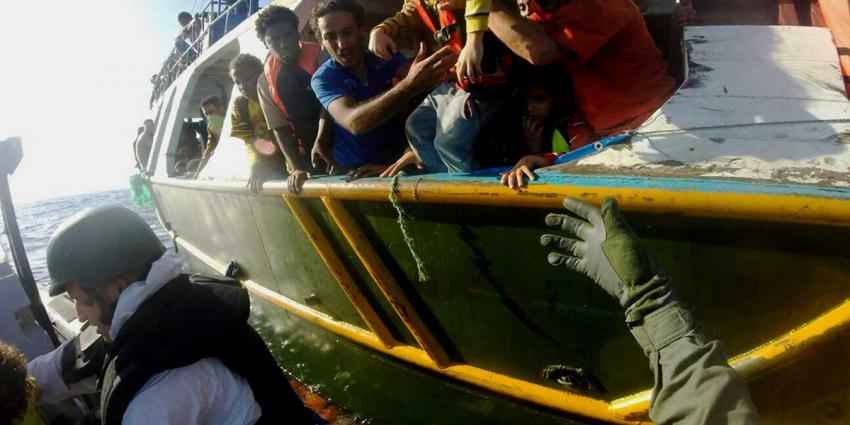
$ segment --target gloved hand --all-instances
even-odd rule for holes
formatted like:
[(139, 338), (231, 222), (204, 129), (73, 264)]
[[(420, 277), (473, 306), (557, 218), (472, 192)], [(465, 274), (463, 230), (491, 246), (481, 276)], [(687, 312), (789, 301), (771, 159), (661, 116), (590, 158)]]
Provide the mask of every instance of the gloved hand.
[(557, 250), (549, 253), (548, 260), (553, 267), (563, 265), (590, 277), (607, 292), (618, 300), (621, 306), (626, 308), (627, 322), (636, 321), (653, 311), (673, 301), (674, 297), (671, 290), (666, 286), (667, 279), (656, 276), (656, 270), (649, 255), (642, 247), (637, 236), (620, 213), (616, 199), (609, 197), (604, 199), (601, 209), (573, 198), (566, 198), (563, 202), (564, 207), (578, 218), (562, 214), (549, 214), (546, 218), (546, 225), (559, 228), (570, 234), (564, 237), (545, 233), (541, 238), (541, 244)]

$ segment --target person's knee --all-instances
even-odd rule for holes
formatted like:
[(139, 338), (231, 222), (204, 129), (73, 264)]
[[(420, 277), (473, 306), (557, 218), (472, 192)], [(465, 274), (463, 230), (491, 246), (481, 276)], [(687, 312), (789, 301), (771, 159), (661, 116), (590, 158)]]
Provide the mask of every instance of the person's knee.
[(436, 122), (433, 115), (433, 111), (429, 111), (427, 108), (419, 107), (410, 114), (405, 121), (405, 133), (411, 145), (418, 144), (431, 140), (436, 129)]

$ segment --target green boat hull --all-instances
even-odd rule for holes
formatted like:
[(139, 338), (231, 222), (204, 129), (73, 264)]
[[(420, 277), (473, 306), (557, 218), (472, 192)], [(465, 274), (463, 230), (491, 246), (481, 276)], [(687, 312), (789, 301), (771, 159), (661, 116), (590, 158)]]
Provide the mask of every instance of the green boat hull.
[[(346, 200), (341, 203), (453, 361), (536, 385), (610, 401), (650, 388), (653, 384), (646, 360), (624, 325), (621, 307), (585, 277), (563, 268), (549, 267), (538, 237), (546, 231), (543, 219), (552, 209), (428, 203), (404, 203), (408, 230), (429, 279), (420, 282), (416, 265), (399, 226), (397, 213), (391, 202), (375, 200)], [(707, 335), (722, 341), (728, 355), (740, 354), (791, 331), (850, 298), (850, 254), (845, 248), (850, 228), (823, 224), (696, 217), (679, 214), (629, 214), (628, 218), (666, 274), (672, 277), (681, 299), (692, 309)], [(597, 423), (591, 419), (495, 392), (377, 351), (302, 318), (268, 299), (254, 296), (253, 320), (280, 362), (291, 375), (349, 411), (376, 424), (504, 424), (550, 424)], [(368, 329), (283, 198), (274, 194), (251, 195), (240, 189), (215, 189), (190, 183), (156, 184), (152, 184), (163, 223), (179, 238), (178, 249), (192, 271), (221, 272), (209, 263), (235, 261), (247, 279), (338, 321)], [(774, 423), (811, 423), (812, 418), (845, 421), (850, 417), (843, 406), (850, 406), (850, 374), (842, 364), (850, 352), (845, 335), (838, 335), (791, 364), (760, 375), (749, 384), (764, 419)], [(418, 343), (382, 293), (322, 202), (314, 198), (301, 200), (358, 286), (398, 342), (418, 348)], [(543, 377), (542, 370), (555, 364), (580, 369), (600, 382), (602, 388), (567, 387)]]

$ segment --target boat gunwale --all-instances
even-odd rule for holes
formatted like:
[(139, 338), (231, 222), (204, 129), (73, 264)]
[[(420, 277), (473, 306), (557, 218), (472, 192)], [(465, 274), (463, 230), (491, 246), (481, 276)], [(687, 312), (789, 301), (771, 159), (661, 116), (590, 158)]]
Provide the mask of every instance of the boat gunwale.
[[(564, 197), (573, 197), (597, 204), (609, 195), (617, 198), (623, 211), (653, 214), (676, 214), (695, 217), (850, 227), (850, 189), (816, 187), (800, 185), (743, 182), (731, 180), (715, 180), (604, 175), (577, 175), (554, 172), (540, 172), (539, 179), (520, 192), (502, 185), (492, 176), (445, 175), (422, 175), (399, 178), (396, 188), (399, 202), (408, 203), (448, 204), (549, 209), (560, 209)], [(389, 202), (389, 195), (393, 188), (392, 179), (372, 178), (349, 182), (342, 177), (321, 177), (309, 180), (304, 184), (299, 198), (315, 198), (330, 197), (337, 200)], [(285, 181), (266, 182), (259, 194), (253, 194), (241, 180), (211, 181), (156, 177), (149, 177), (149, 182), (156, 185), (258, 196), (280, 196), (289, 194)]]

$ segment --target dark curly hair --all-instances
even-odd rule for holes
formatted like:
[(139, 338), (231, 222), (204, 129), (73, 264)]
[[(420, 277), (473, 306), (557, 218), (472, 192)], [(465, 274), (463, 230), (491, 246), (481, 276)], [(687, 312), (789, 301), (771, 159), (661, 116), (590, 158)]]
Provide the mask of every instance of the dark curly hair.
[(223, 105), (221, 99), (217, 96), (211, 96), (202, 100), (201, 105), (202, 107), (205, 106), (209, 105), (218, 107), (222, 107)]
[(347, 12), (352, 14), (358, 27), (363, 27), (365, 22), (365, 13), (363, 7), (353, 0), (325, 0), (320, 3), (312, 10), (310, 18), (310, 25), (317, 37), (321, 40), (321, 35), (318, 26), (318, 20), (322, 17), (335, 12)]
[(26, 410), (29, 394), (34, 390), (34, 386), (27, 376), (27, 361), (23, 354), (16, 348), (0, 341), (0, 424), (6, 424), (11, 423), (22, 415)]
[(297, 30), (299, 27), (299, 19), (291, 9), (283, 6), (273, 5), (269, 5), (259, 12), (255, 25), (256, 33), (258, 38), (263, 42), (266, 33), (271, 26), (280, 23), (287, 23), (291, 25)]
[(257, 69), (262, 73), (263, 71), (263, 64), (261, 60), (255, 56), (248, 54), (243, 53), (238, 55), (231, 60), (229, 64), (229, 69), (232, 73), (237, 67), (248, 66)]

